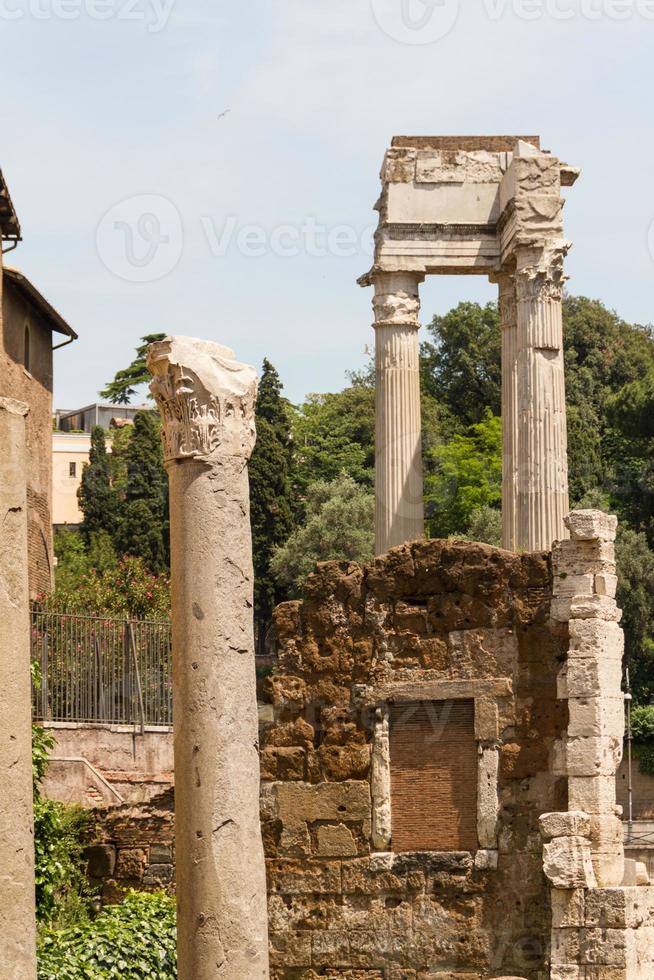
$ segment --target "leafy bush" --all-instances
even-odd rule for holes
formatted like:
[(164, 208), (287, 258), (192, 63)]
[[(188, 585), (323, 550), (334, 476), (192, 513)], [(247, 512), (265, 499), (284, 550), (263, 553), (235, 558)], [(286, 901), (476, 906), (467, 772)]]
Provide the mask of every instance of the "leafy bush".
[(177, 977), (175, 910), (175, 900), (165, 895), (130, 892), (122, 904), (104, 909), (94, 921), (69, 929), (43, 932), (40, 938), (38, 956), (38, 980), (173, 980)]
[(57, 801), (46, 800), (37, 795), (34, 801), (35, 869), (37, 919), (43, 923), (50, 923), (60, 926), (87, 919), (90, 890), (86, 880), (83, 853), (84, 846), (83, 837), (90, 819), (89, 814), (80, 807), (67, 805)]
[(632, 709), (631, 716), (631, 724), (633, 740), (637, 743), (650, 743), (654, 749), (654, 705), (648, 705), (644, 706), (637, 706)]

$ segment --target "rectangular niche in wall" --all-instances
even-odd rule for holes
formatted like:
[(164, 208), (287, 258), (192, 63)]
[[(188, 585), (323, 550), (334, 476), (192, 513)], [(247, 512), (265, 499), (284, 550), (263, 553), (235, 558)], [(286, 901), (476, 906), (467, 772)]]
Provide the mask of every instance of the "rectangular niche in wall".
[(477, 784), (478, 750), (474, 732), (474, 700), (451, 700), (438, 702), (421, 702), (397, 704), (391, 710), (390, 725), (392, 848), (394, 852), (419, 851), (473, 851), (477, 849)]

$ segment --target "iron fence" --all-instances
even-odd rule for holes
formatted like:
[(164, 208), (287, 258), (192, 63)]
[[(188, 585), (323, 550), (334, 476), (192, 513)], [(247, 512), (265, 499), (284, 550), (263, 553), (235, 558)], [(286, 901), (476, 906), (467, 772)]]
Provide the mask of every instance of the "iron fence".
[(172, 726), (172, 664), (170, 623), (156, 621), (113, 619), (108, 617), (46, 612), (34, 609), (31, 614), (31, 657), (39, 667), (40, 682), (33, 686), (33, 706), (35, 719), (43, 721), (94, 723), (137, 724), (143, 731), (146, 726)]

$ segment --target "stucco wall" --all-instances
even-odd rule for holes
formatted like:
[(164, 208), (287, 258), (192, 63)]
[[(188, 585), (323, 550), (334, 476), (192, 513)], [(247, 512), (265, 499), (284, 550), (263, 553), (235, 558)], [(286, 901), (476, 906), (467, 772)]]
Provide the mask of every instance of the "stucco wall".
[[(53, 377), (52, 332), (39, 313), (22, 299), (9, 281), (2, 275), (1, 280), (0, 369), (0, 394), (28, 403), (30, 410), (27, 420), (28, 478), (28, 523), (29, 579), (31, 598), (50, 589), (52, 580), (51, 472), (52, 389)], [(29, 325), (31, 342), (30, 371), (25, 370), (25, 325)]]

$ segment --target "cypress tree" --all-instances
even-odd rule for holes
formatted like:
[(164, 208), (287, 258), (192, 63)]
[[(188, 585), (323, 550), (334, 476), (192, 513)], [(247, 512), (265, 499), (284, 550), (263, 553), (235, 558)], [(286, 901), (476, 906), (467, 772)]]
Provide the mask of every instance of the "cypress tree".
[(105, 431), (101, 426), (95, 426), (92, 430), (89, 463), (84, 467), (78, 493), (78, 501), (84, 517), (81, 527), (81, 531), (88, 545), (94, 533), (104, 531), (113, 536), (117, 527), (119, 500), (111, 482), (111, 469), (106, 447)]
[(283, 388), (277, 372), (268, 360), (264, 359), (256, 406), (257, 441), (249, 466), (254, 572), (254, 608), (258, 651), (263, 654), (265, 647), (265, 636), (275, 604), (283, 599), (284, 595), (271, 574), (270, 564), (275, 547), (285, 543), (293, 528), (294, 503), (291, 478), (292, 452), (290, 421), (286, 402), (282, 396)]
[(115, 545), (118, 553), (141, 557), (153, 573), (163, 572), (167, 569), (169, 550), (168, 489), (167, 477), (163, 464), (163, 457), (160, 436), (160, 421), (156, 412), (142, 411), (135, 415), (133, 429), (125, 454), (126, 478), (121, 516), (115, 535)]

